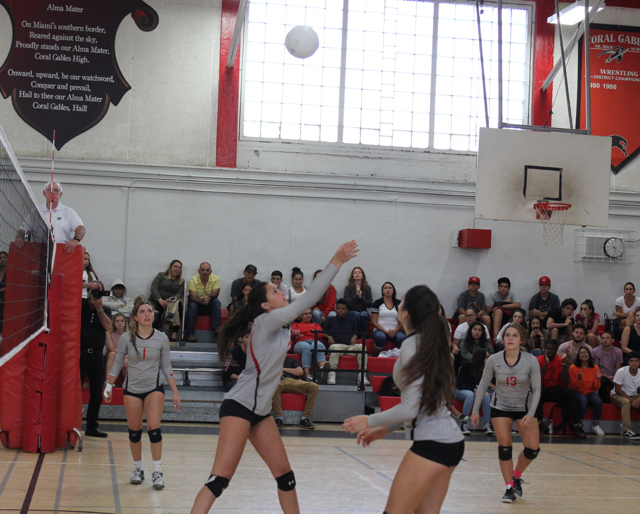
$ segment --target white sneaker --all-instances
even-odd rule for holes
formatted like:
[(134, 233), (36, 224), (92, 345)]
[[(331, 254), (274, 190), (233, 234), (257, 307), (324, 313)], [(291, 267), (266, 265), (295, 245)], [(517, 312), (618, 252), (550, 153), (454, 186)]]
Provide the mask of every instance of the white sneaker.
[(484, 426), (486, 436), (487, 435), (494, 435), (495, 433), (493, 429), (492, 428), (490, 423), (486, 423)]
[(131, 474), (130, 483), (136, 485), (137, 485), (141, 484), (144, 479), (144, 471), (142, 470), (135, 469), (132, 475)]
[(163, 474), (160, 472), (154, 471), (152, 474), (152, 479), (153, 487), (156, 489), (163, 489), (165, 486), (163, 478)]
[(330, 385), (335, 385), (336, 383), (336, 373), (334, 372), (329, 372), (328, 375), (327, 380), (327, 384)]
[[(363, 385), (367, 386), (370, 385), (370, 381), (368, 379), (366, 375), (364, 377)], [(361, 374), (358, 374), (357, 377), (357, 384), (360, 385), (361, 385)]]
[(603, 430), (602, 429), (599, 425), (593, 425), (592, 428), (593, 433), (594, 433), (598, 436), (603, 436), (605, 435)]

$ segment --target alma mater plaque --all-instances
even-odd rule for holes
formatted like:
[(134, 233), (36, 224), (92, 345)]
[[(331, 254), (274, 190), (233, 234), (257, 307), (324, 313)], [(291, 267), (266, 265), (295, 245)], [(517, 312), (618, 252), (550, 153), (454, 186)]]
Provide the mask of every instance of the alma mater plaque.
[(141, 0), (0, 0), (0, 4), (8, 11), (12, 23), (13, 35), (10, 51), (0, 70), (0, 91), (4, 98), (11, 96), (14, 108), (23, 120), (51, 141), (56, 130), (56, 146), (59, 150), (70, 140), (94, 126), (105, 116), (111, 102), (116, 106), (130, 87), (120, 71), (115, 54), (115, 36), (121, 21), (130, 14), (141, 31), (153, 31), (158, 24), (158, 16), (155, 10)]

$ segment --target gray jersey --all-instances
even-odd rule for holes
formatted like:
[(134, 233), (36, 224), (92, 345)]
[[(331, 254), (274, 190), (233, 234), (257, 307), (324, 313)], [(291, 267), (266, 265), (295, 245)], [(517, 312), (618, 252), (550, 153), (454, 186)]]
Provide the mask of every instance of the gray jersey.
[[(453, 443), (463, 441), (464, 437), (456, 422), (452, 419), (444, 402), (440, 407), (437, 412), (431, 415), (427, 415), (424, 410), (420, 408), (422, 383), (423, 379), (421, 378), (401, 388), (401, 403), (388, 410), (368, 416), (368, 423), (370, 427), (386, 426), (393, 430), (398, 429), (404, 422), (407, 438), (415, 440), (430, 440), (445, 443)], [(399, 357), (394, 365), (393, 376), (396, 384), (401, 384), (400, 376), (403, 368), (415, 354), (419, 340), (416, 334), (408, 337), (403, 341)]]
[(143, 394), (151, 391), (161, 384), (160, 373), (161, 369), (167, 379), (173, 378), (173, 371), (170, 360), (170, 342), (164, 333), (154, 329), (152, 335), (146, 340), (137, 335), (136, 340), (137, 353), (131, 342), (131, 332), (125, 332), (119, 340), (116, 358), (109, 375), (116, 377), (119, 375), (124, 362), (125, 356), (128, 357), (128, 371), (124, 386), (125, 390), (137, 394)]
[(526, 411), (530, 416), (534, 417), (541, 393), (541, 382), (540, 365), (536, 357), (529, 353), (521, 351), (515, 365), (511, 366), (507, 364), (505, 350), (488, 358), (480, 384), (479, 384), (473, 409), (474, 414), (478, 414), (485, 392), (495, 376), (496, 388), (491, 403), (492, 407), (503, 411), (516, 412)]
[(231, 399), (241, 404), (256, 414), (264, 416), (271, 412), (272, 398), (282, 375), (282, 364), (289, 347), (290, 337), (290, 329), (284, 326), (292, 322), (305, 310), (313, 307), (328, 288), (338, 271), (336, 267), (330, 263), (325, 269), (311, 284), (306, 293), (287, 306), (260, 315), (254, 320), (247, 352), (246, 368), (239, 376), (237, 384), (226, 394), (225, 399)]

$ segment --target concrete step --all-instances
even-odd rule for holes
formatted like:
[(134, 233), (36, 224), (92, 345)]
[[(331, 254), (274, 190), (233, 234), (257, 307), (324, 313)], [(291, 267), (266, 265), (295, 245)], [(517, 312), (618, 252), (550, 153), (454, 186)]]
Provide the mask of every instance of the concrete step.
[(172, 366), (179, 368), (192, 367), (221, 367), (218, 354), (217, 352), (207, 351), (191, 351), (172, 349), (170, 353)]
[(217, 344), (209, 342), (186, 342), (179, 341), (171, 347), (172, 350), (187, 351), (192, 351), (217, 352)]

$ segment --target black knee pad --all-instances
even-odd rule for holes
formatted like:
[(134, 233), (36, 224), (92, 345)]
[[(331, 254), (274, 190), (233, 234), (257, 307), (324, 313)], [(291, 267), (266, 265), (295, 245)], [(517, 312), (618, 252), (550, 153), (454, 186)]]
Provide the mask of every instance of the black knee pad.
[(161, 430), (160, 428), (148, 431), (148, 436), (151, 443), (158, 443), (162, 441), (162, 437)]
[(277, 484), (278, 489), (285, 491), (289, 491), (294, 490), (296, 486), (295, 476), (293, 470), (281, 476), (276, 478)]
[(218, 499), (227, 487), (228, 487), (230, 480), (226, 478), (214, 475), (211, 475), (207, 481), (205, 482), (205, 486), (210, 489), (213, 495)]
[(535, 460), (538, 455), (540, 451), (540, 449), (539, 448), (535, 450), (525, 447), (523, 451), (523, 453), (526, 458), (530, 460)]
[(128, 430), (129, 434), (129, 440), (134, 443), (137, 443), (141, 441), (142, 434), (142, 430), (133, 431), (130, 429)]
[(512, 446), (499, 446), (499, 460), (504, 461), (508, 461), (512, 460)]

